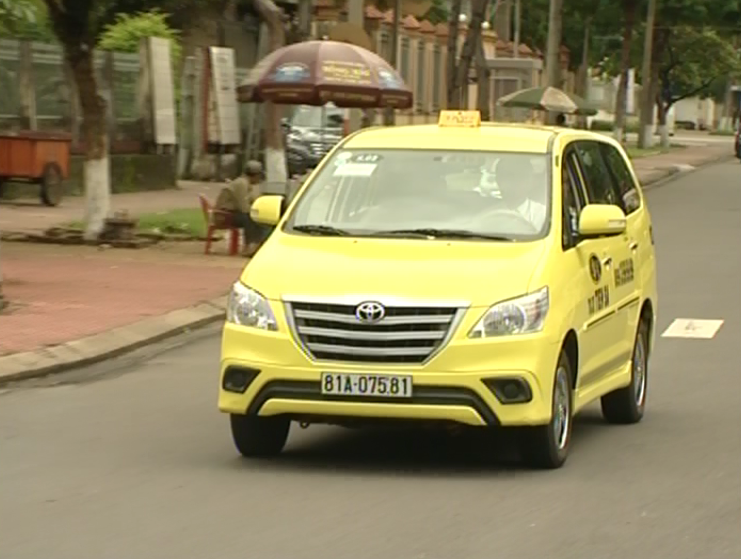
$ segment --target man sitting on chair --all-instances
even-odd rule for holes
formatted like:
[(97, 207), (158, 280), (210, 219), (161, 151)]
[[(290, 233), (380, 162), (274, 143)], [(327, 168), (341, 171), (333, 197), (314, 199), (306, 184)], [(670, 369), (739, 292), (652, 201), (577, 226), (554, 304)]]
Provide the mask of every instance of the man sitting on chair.
[(270, 229), (259, 224), (252, 220), (250, 216), (250, 210), (253, 203), (261, 194), (262, 172), (262, 166), (260, 162), (252, 160), (247, 163), (243, 175), (231, 182), (228, 187), (234, 196), (237, 206), (233, 213), (233, 222), (235, 227), (243, 229), (244, 243), (243, 255), (250, 257), (254, 255), (270, 234)]

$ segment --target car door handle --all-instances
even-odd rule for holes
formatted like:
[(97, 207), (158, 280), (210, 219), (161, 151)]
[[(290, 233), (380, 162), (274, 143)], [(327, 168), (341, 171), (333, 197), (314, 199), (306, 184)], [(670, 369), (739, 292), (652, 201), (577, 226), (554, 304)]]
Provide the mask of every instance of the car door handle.
[(612, 257), (604, 257), (602, 261), (602, 265), (607, 268), (609, 268), (612, 264)]
[(636, 243), (635, 241), (630, 243), (629, 247), (631, 251), (635, 251), (637, 250), (639, 245), (637, 241)]

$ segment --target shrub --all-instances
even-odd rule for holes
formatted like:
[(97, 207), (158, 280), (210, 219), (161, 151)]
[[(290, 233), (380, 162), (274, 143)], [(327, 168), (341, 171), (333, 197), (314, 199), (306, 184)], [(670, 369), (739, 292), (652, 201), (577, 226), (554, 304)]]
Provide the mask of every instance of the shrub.
[(180, 38), (179, 32), (170, 26), (167, 21), (168, 15), (155, 9), (150, 11), (131, 14), (119, 14), (114, 23), (107, 26), (101, 35), (98, 45), (103, 50), (133, 53), (139, 52), (141, 39), (148, 37), (158, 37), (170, 40), (173, 66), (177, 67), (181, 54)]
[(604, 120), (595, 120), (597, 119), (591, 121), (590, 129), (594, 131), (611, 131), (613, 128), (613, 122)]

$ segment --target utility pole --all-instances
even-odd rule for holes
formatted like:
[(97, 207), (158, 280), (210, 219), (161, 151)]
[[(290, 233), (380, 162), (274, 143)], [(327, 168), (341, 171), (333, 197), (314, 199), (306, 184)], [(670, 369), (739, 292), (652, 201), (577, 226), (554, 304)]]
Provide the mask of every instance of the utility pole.
[(653, 118), (654, 106), (652, 76), (652, 65), (653, 41), (657, 4), (657, 0), (649, 0), (646, 23), (646, 27), (644, 49), (642, 67), (642, 82), (640, 120), (638, 147), (643, 149), (651, 147), (653, 138)]
[[(547, 43), (546, 62), (547, 85), (556, 88), (560, 87), (561, 75), (561, 60), (560, 51), (562, 35), (562, 22), (563, 0), (550, 0)], [(549, 112), (546, 116), (546, 122), (551, 123), (555, 122), (555, 115)]]
[(521, 0), (515, 0), (514, 30), (513, 49), (514, 54), (514, 58), (519, 58), (520, 37), (521, 23)]
[(305, 41), (310, 40), (312, 28), (313, 0), (299, 0), (298, 9), (298, 28), (301, 39), (301, 41)]
[[(389, 61), (398, 73), (400, 71), (399, 64), (399, 31), (401, 18), (400, 17), (402, 6), (402, 0), (395, 0), (393, 14), (393, 20), (391, 38), (391, 60)], [(383, 124), (389, 126), (395, 124), (395, 110), (391, 107), (387, 107), (384, 112)]]
[[(363, 0), (348, 0), (347, 4), (348, 14), (348, 22), (357, 26), (362, 30), (364, 27), (364, 9)], [(362, 116), (362, 113), (360, 109), (351, 109), (349, 113), (349, 125), (350, 131), (354, 132), (360, 128)]]

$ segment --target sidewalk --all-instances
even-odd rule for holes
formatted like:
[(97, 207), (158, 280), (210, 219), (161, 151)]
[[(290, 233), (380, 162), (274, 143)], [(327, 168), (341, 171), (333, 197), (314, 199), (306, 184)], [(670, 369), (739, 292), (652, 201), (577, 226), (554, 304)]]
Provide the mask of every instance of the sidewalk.
[(0, 316), (0, 381), (65, 365), (73, 366), (105, 356), (110, 356), (187, 329), (223, 319), (224, 310), (223, 297), (240, 273), (245, 261), (236, 257), (174, 254), (164, 249), (103, 250), (93, 247), (45, 245), (5, 242), (2, 247), (3, 292), (11, 307)]
[[(59, 207), (46, 207), (39, 204), (38, 199), (0, 201), (0, 233), (39, 233), (49, 228), (82, 219), (84, 212), (84, 196), (66, 197)], [(112, 211), (126, 210), (133, 215), (178, 209), (199, 207), (198, 195), (203, 194), (213, 202), (226, 183), (186, 181), (178, 181), (179, 189), (117, 194), (112, 197)]]
[(705, 145), (689, 146), (672, 150), (666, 153), (634, 159), (632, 163), (642, 185), (647, 187), (676, 173), (688, 171), (701, 166), (725, 159), (733, 158), (733, 144), (729, 142), (713, 142)]
[[(243, 258), (202, 254), (203, 243), (178, 243), (137, 250), (100, 249), (95, 247), (46, 245), (5, 242), (2, 247), (4, 295), (11, 304), (9, 311), (0, 315), (0, 382), (49, 373), (108, 358), (188, 329), (223, 320), (225, 294), (238, 276), (245, 262)], [(649, 186), (678, 172), (731, 157), (733, 152), (722, 142), (680, 149), (664, 154), (635, 159), (634, 166), (643, 186)], [(33, 202), (0, 205), (0, 232), (38, 232), (59, 224), (79, 219), (83, 212), (83, 199), (68, 198), (60, 208), (44, 208)], [(133, 215), (197, 205), (197, 194), (202, 193), (213, 199), (223, 184), (184, 182), (179, 190), (115, 195), (114, 209), (128, 209)]]

